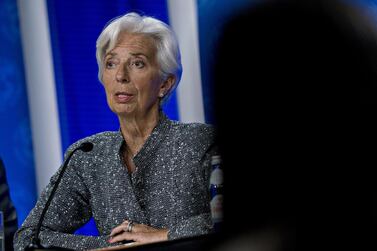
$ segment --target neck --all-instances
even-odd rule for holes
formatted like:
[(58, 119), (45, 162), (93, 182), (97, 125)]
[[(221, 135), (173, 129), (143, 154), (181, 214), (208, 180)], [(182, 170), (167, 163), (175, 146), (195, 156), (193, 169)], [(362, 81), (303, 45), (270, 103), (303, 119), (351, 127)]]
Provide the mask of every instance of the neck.
[(139, 116), (129, 116), (123, 117), (119, 116), (120, 125), (122, 134), (126, 142), (127, 147), (127, 151), (134, 156), (141, 148), (157, 124), (159, 120), (159, 110), (155, 111), (152, 111), (143, 115)]

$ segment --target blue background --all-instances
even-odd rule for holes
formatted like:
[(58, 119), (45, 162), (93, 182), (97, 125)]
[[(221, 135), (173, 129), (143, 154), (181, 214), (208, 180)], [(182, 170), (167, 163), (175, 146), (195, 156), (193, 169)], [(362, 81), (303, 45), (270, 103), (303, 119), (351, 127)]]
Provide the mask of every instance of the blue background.
[(25, 82), (24, 67), (20, 34), (18, 14), (16, 1), (10, 0), (0, 0), (0, 106), (0, 156), (3, 160), (6, 170), (12, 199), (16, 207), (19, 218), (19, 223), (21, 223), (35, 203), (37, 196), (34, 167), (34, 163), (27, 95)]

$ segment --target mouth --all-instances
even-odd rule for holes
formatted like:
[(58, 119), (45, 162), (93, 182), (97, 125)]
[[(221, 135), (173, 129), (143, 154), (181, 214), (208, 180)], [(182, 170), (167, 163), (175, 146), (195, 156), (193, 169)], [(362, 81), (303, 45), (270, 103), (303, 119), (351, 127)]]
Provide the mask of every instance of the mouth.
[(116, 102), (121, 103), (126, 103), (130, 101), (134, 96), (135, 95), (127, 92), (116, 92), (114, 96), (115, 96), (115, 98)]

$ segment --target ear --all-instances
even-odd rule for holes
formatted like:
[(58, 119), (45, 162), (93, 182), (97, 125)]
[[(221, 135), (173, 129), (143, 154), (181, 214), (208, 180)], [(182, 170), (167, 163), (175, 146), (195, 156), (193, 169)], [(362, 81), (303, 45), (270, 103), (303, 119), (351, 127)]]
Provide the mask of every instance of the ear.
[(176, 78), (175, 76), (171, 74), (171, 75), (168, 76), (161, 85), (160, 87), (159, 96), (161, 98), (163, 98), (166, 94), (170, 92), (174, 85)]

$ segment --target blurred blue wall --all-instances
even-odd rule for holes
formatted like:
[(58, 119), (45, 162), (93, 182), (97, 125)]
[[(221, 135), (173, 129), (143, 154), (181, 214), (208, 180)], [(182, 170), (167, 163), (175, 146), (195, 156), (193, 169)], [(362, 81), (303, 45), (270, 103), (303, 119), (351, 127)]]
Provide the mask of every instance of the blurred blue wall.
[(19, 219), (19, 224), (23, 222), (30, 210), (34, 205), (37, 197), (32, 144), (27, 94), (20, 34), (19, 22), (16, 1), (12, 0), (0, 0), (0, 101), (0, 156), (5, 164), (11, 196), (17, 210)]

